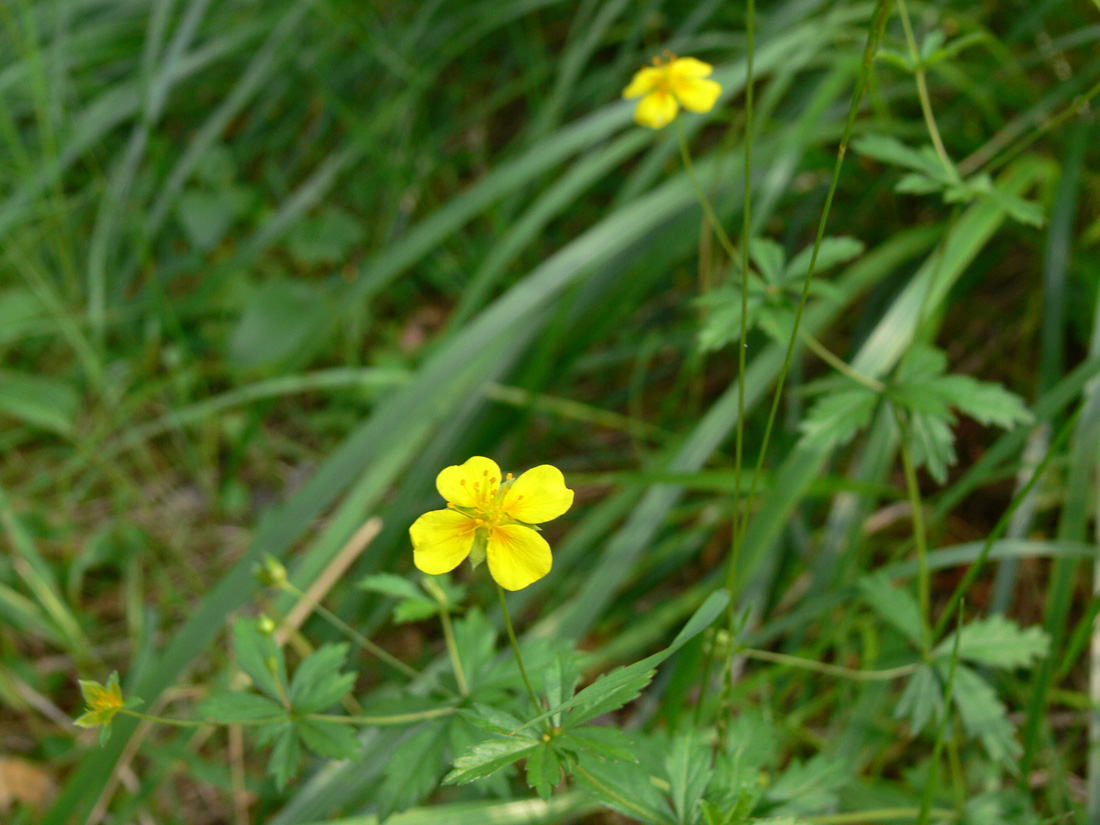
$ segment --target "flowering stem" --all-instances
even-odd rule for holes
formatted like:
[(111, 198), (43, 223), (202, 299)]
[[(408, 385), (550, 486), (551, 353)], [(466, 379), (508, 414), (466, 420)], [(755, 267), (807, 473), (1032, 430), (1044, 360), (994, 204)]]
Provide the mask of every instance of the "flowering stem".
[[(314, 713), (301, 716), (302, 719), (352, 725), (379, 726), (408, 724), (455, 713), (456, 707), (448, 706), (421, 711), (383, 716), (352, 716)], [(216, 720), (182, 720), (142, 713), (128, 708), (122, 708), (117, 712), (149, 722), (179, 727), (198, 727), (225, 724)], [(287, 715), (275, 715), (268, 717), (238, 720), (231, 723), (235, 725), (254, 726), (274, 724), (286, 721)]]
[[(748, 502), (753, 500), (762, 470), (786, 378), (788, 374), (804, 311), (836, 190), (838, 186), (840, 173), (851, 137), (858, 112), (869, 82), (875, 56), (884, 34), (892, 0), (879, 0), (871, 25), (856, 86), (854, 90), (824, 206), (822, 212), (808, 270), (804, 282), (784, 360), (777, 381), (750, 486)], [(747, 518), (740, 521), (740, 532), (744, 535)]]
[(150, 722), (178, 727), (200, 727), (211, 723), (200, 721), (174, 719), (144, 713), (127, 708), (121, 708), (118, 712), (122, 714)]
[(421, 674), (416, 670), (388, 652), (361, 634), (328, 609), (292, 584), (288, 582), (282, 585), (282, 589), (299, 599), (308, 603), (311, 608), (353, 640), (362, 648), (401, 672), (412, 679), (420, 678)]
[(461, 695), (466, 697), (469, 692), (454, 634), (449, 612), (445, 605), (439, 611), (447, 649), (454, 671), (457, 684)]
[(498, 584), (499, 599), (507, 632), (516, 658), (520, 673), (536, 709), (541, 711), (541, 705), (529, 680), (523, 664), (521, 655), (517, 640), (506, 603), (504, 589)]
[(722, 225), (716, 213), (705, 194), (697, 178), (684, 131), (678, 117), (674, 121), (679, 144), (682, 161), (694, 191), (708, 221), (719, 240), (720, 244), (726, 252), (733, 264), (740, 265), (741, 257), (736, 247), (731, 240)]

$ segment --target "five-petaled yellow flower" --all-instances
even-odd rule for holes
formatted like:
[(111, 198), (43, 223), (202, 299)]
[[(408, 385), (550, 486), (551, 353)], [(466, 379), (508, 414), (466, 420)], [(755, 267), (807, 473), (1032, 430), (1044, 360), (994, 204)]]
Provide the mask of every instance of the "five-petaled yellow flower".
[(546, 575), (552, 567), (551, 550), (535, 525), (554, 519), (567, 511), (573, 502), (574, 492), (565, 486), (563, 474), (553, 465), (539, 465), (513, 479), (511, 472), (503, 477), (498, 465), (489, 458), (474, 456), (461, 465), (447, 467), (437, 476), (436, 487), (448, 504), (447, 509), (428, 512), (416, 520), (410, 528), (415, 566), (426, 574), (438, 575), (452, 570), (469, 556), (475, 567), (486, 558), (492, 577), (505, 589), (514, 591), (524, 588)]
[(688, 57), (679, 58), (667, 53), (664, 59), (655, 57), (652, 66), (639, 70), (623, 93), (623, 98), (630, 99), (641, 97), (634, 114), (637, 124), (658, 130), (674, 120), (681, 106), (690, 111), (699, 113), (711, 111), (722, 91), (718, 82), (706, 78), (713, 72), (712, 66), (700, 60)]

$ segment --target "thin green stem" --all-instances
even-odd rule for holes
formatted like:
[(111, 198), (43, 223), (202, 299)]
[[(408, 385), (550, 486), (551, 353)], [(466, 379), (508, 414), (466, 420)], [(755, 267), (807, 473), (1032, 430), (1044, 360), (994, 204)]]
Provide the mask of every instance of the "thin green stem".
[(755, 28), (755, 1), (748, 0), (746, 11), (746, 63), (744, 163), (744, 194), (742, 239), (741, 318), (741, 338), (738, 349), (738, 412), (735, 430), (734, 500), (730, 563), (727, 574), (726, 588), (731, 596), (727, 610), (731, 644), (729, 650), (733, 651), (737, 574), (741, 546), (740, 515), (740, 497), (744, 434), (746, 354), (746, 337), (748, 329), (748, 282), (751, 221), (753, 125), (753, 80)]
[[(301, 715), (302, 719), (352, 725), (380, 726), (408, 724), (453, 714), (458, 710), (454, 707), (444, 707), (415, 712), (382, 716), (354, 716), (316, 713)], [(119, 712), (145, 721), (177, 727), (198, 727), (222, 724), (231, 724), (247, 726), (256, 726), (284, 722), (289, 718), (286, 714), (235, 721), (231, 723), (221, 722), (217, 720), (183, 720), (146, 714), (123, 707)]]
[(449, 612), (444, 605), (440, 611), (440, 616), (447, 650), (452, 663), (458, 688), (462, 696), (467, 696), (469, 691), (455, 638)]
[(441, 707), (422, 711), (382, 716), (348, 716), (333, 714), (308, 714), (304, 718), (311, 720), (332, 722), (343, 724), (382, 726), (408, 724), (430, 719), (451, 715), (458, 710), (454, 707)]
[(803, 328), (799, 333), (807, 347), (830, 366), (851, 380), (879, 394), (885, 393), (887, 386), (881, 382), (856, 370), (826, 347), (811, 333)]
[(894, 411), (899, 433), (899, 448), (911, 510), (918, 567), (918, 596), (921, 614), (923, 649), (926, 655), (931, 652), (933, 639), (931, 628), (931, 576), (927, 558), (928, 552), (923, 510), (923, 504), (915, 467), (908, 445), (908, 426), (900, 410), (895, 407)]
[(311, 608), (353, 640), (362, 648), (412, 679), (418, 679), (422, 674), (365, 637), (321, 604), (292, 584), (288, 582), (283, 585), (282, 589), (299, 599), (308, 603)]
[[(885, 809), (873, 809), (815, 816), (804, 816), (800, 820), (817, 825), (864, 825), (865, 823), (896, 820), (911, 820), (920, 814), (920, 810), (915, 808), (887, 808)], [(932, 809), (929, 813), (939, 819), (957, 819), (959, 815), (955, 811), (944, 809)]]
[(737, 654), (745, 657), (817, 672), (824, 674), (857, 681), (888, 681), (910, 675), (920, 667), (920, 662), (884, 670), (864, 670), (844, 667), (771, 651), (748, 648), (740, 648)]
[(498, 584), (498, 592), (503, 616), (506, 628), (517, 662), (521, 676), (537, 711), (541, 711), (541, 705), (526, 673), (517, 640), (506, 603), (504, 589)]
[(153, 723), (162, 724), (178, 727), (187, 727), (191, 728), (205, 726), (215, 723), (200, 721), (175, 719), (148, 714), (126, 708), (122, 708), (117, 712), (129, 716)]
[(679, 118), (675, 118), (674, 123), (677, 134), (682, 161), (694, 191), (708, 221), (718, 238), (719, 242), (734, 265), (741, 265), (741, 256), (726, 232), (697, 178), (686, 137)]
[[(869, 83), (873, 62), (883, 36), (892, 0), (878, 0), (864, 52), (860, 72), (850, 105), (829, 187), (819, 223), (809, 267), (804, 281), (791, 335), (781, 369), (778, 377), (751, 482), (747, 500), (751, 505), (757, 489), (783, 390), (797, 341), (802, 320), (834, 196), (838, 186), (840, 173), (854, 127), (859, 108)], [(740, 521), (740, 530), (743, 535), (748, 518)]]
[(957, 172), (947, 153), (933, 113), (927, 86), (925, 70), (913, 32), (905, 0), (897, 0), (900, 15), (911, 59), (913, 63), (919, 101), (928, 130), (936, 152), (949, 175), (955, 177)]
[(957, 615), (957, 625), (943, 705), (943, 718), (938, 728), (933, 750), (929, 765), (929, 774), (926, 780), (919, 814), (917, 820), (918, 825), (927, 825), (931, 812), (931, 805), (936, 785), (937, 768), (951, 714), (951, 703), (958, 656), (959, 643), (961, 636), (963, 611), (961, 602)]

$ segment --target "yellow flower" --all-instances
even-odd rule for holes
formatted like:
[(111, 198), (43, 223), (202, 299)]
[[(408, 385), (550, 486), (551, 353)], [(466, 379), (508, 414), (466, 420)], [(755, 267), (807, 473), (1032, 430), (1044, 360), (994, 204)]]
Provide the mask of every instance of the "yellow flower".
[(653, 66), (639, 70), (623, 93), (625, 99), (641, 98), (634, 112), (635, 121), (640, 125), (659, 130), (676, 118), (680, 105), (690, 111), (701, 113), (711, 111), (722, 91), (718, 82), (706, 78), (713, 72), (712, 66), (695, 58), (678, 58), (667, 52), (664, 59), (654, 57)]
[(492, 577), (505, 589), (514, 591), (524, 588), (546, 575), (552, 567), (551, 550), (534, 525), (554, 519), (567, 511), (573, 502), (574, 492), (565, 486), (563, 473), (549, 464), (534, 467), (513, 480), (511, 472), (503, 478), (498, 465), (489, 458), (474, 456), (461, 465), (447, 467), (437, 476), (436, 487), (448, 504), (448, 509), (428, 512), (416, 520), (410, 528), (416, 567), (424, 573), (438, 575), (452, 570), (469, 556), (475, 567), (486, 558)]
[(74, 721), (77, 726), (91, 728), (109, 724), (115, 715), (126, 706), (123, 701), (117, 672), (112, 672), (106, 686), (92, 680), (79, 680), (80, 687), (87, 706), (86, 712)]

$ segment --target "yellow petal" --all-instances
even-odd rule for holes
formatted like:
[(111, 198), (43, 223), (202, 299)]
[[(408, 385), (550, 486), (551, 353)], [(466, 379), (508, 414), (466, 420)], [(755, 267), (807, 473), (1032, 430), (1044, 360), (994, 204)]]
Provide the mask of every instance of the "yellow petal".
[(504, 525), (493, 529), (487, 545), (487, 559), (490, 572), (495, 581), (505, 589), (513, 591), (522, 589), (546, 575), (551, 570), (552, 558), (549, 545), (536, 530), (520, 525)]
[(655, 129), (660, 129), (669, 123), (675, 118), (678, 111), (678, 104), (672, 94), (664, 90), (656, 90), (644, 96), (635, 109), (634, 116), (635, 121), (640, 125)]
[(709, 76), (713, 71), (713, 67), (709, 64), (695, 58), (686, 57), (673, 60), (667, 68), (670, 79), (674, 82), (679, 79), (690, 78), (700, 78)]
[(534, 524), (545, 522), (558, 517), (567, 511), (573, 503), (574, 493), (565, 486), (564, 477), (559, 469), (551, 465), (540, 465), (529, 470), (520, 475), (504, 495), (502, 509), (513, 520)]
[(414, 565), (423, 572), (432, 575), (438, 575), (454, 569), (469, 555), (477, 526), (476, 521), (454, 510), (436, 510), (422, 515), (410, 527), (410, 535), (414, 548)]
[(721, 87), (717, 82), (707, 79), (685, 79), (673, 84), (673, 90), (676, 97), (685, 109), (694, 112), (708, 112), (713, 108), (722, 91)]
[(664, 68), (646, 67), (636, 72), (631, 81), (622, 94), (622, 98), (629, 99), (639, 97), (648, 93), (658, 86), (661, 82), (665, 72)]
[(440, 494), (449, 502), (462, 507), (476, 507), (492, 499), (501, 482), (501, 472), (499, 466), (491, 459), (480, 456), (473, 456), (461, 465), (452, 465), (441, 471), (437, 477), (436, 486)]

